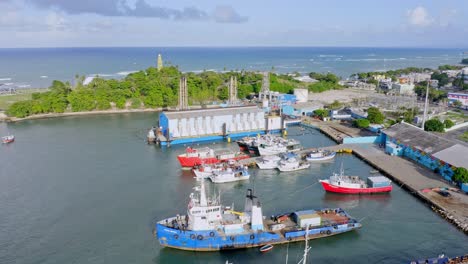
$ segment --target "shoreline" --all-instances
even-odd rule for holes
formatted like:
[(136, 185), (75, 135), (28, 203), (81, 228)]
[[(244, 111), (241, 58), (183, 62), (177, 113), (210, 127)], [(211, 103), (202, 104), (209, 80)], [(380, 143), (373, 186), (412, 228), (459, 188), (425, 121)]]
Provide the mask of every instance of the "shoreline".
[[(22, 118), (10, 117), (6, 115), (4, 111), (0, 111), (0, 122), (18, 122), (28, 120), (32, 120), (52, 118), (56, 118), (74, 116), (100, 115), (111, 114), (136, 113), (150, 112), (173, 111), (178, 109), (174, 107), (160, 107), (158, 108), (122, 109), (99, 110), (76, 112), (52, 113), (31, 115), (27, 117)], [(199, 105), (195, 105), (193, 106), (189, 106), (189, 110), (196, 109), (202, 109), (203, 107)], [(219, 105), (206, 105), (205, 108), (212, 108), (219, 107)]]
[(0, 122), (18, 122), (28, 120), (44, 119), (49, 118), (54, 118), (74, 116), (102, 115), (109, 114), (137, 113), (148, 112), (156, 112), (163, 111), (163, 108), (146, 108), (144, 109), (126, 109), (104, 110), (86, 111), (80, 112), (76, 112), (54, 113), (42, 114), (32, 115), (24, 118), (8, 117), (4, 112), (0, 112)]

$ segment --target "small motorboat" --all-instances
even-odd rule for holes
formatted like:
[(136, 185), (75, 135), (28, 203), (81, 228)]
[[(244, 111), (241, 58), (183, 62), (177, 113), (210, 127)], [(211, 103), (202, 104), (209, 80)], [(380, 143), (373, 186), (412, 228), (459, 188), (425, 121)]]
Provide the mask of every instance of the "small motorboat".
[(5, 144), (11, 143), (14, 142), (15, 138), (15, 136), (13, 135), (10, 135), (2, 137), (2, 143)]
[(320, 161), (325, 161), (330, 160), (334, 158), (336, 154), (336, 152), (324, 150), (319, 150), (321, 149), (310, 152), (306, 157), (306, 160), (309, 161), (315, 162)]
[(264, 253), (269, 251), (273, 249), (273, 245), (269, 244), (263, 246), (259, 249), (260, 251), (260, 252)]

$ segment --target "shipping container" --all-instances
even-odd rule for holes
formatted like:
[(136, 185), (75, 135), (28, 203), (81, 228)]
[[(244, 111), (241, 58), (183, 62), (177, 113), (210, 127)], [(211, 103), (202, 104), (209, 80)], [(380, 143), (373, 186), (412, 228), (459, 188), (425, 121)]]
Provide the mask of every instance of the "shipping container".
[(316, 211), (312, 210), (308, 210), (304, 211), (300, 211), (296, 212), (293, 214), (293, 218), (299, 226), (305, 228), (307, 225), (312, 226), (317, 226), (321, 225), (321, 219), (320, 215), (318, 215)]
[(381, 187), (385, 187), (391, 185), (391, 181), (387, 178), (383, 176), (373, 176), (367, 178), (367, 182), (369, 187), (377, 188)]

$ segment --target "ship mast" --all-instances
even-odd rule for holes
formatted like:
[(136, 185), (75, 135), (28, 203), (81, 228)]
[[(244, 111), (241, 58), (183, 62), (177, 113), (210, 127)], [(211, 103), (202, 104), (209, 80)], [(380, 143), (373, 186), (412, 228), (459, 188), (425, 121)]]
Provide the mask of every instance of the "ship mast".
[(311, 249), (308, 245), (308, 241), (309, 237), (308, 239), (309, 230), (309, 226), (308, 224), (306, 228), (305, 239), (305, 245), (303, 258), (300, 260), (298, 264), (306, 264), (307, 260), (307, 255), (310, 249)]
[(207, 206), (207, 202), (205, 190), (204, 182), (202, 179), (200, 189), (200, 206)]

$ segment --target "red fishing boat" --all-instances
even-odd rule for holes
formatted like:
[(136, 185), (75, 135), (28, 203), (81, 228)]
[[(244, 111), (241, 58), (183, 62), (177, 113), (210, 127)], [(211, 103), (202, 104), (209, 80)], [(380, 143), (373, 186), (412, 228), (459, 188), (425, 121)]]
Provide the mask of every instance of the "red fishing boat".
[(367, 182), (363, 180), (357, 176), (347, 176), (343, 174), (343, 169), (340, 174), (335, 174), (326, 180), (320, 180), (321, 183), (324, 189), (329, 192), (348, 194), (360, 194), (383, 193), (389, 192), (392, 190), (392, 186), (391, 181), (387, 178), (383, 176), (375, 176), (367, 178)]
[(203, 164), (212, 164), (226, 161), (231, 160), (239, 160), (243, 159), (250, 158), (250, 156), (244, 153), (227, 150), (216, 151), (216, 152), (212, 149), (207, 147), (198, 149), (187, 147), (186, 152), (177, 156), (178, 160), (182, 167), (192, 167)]

